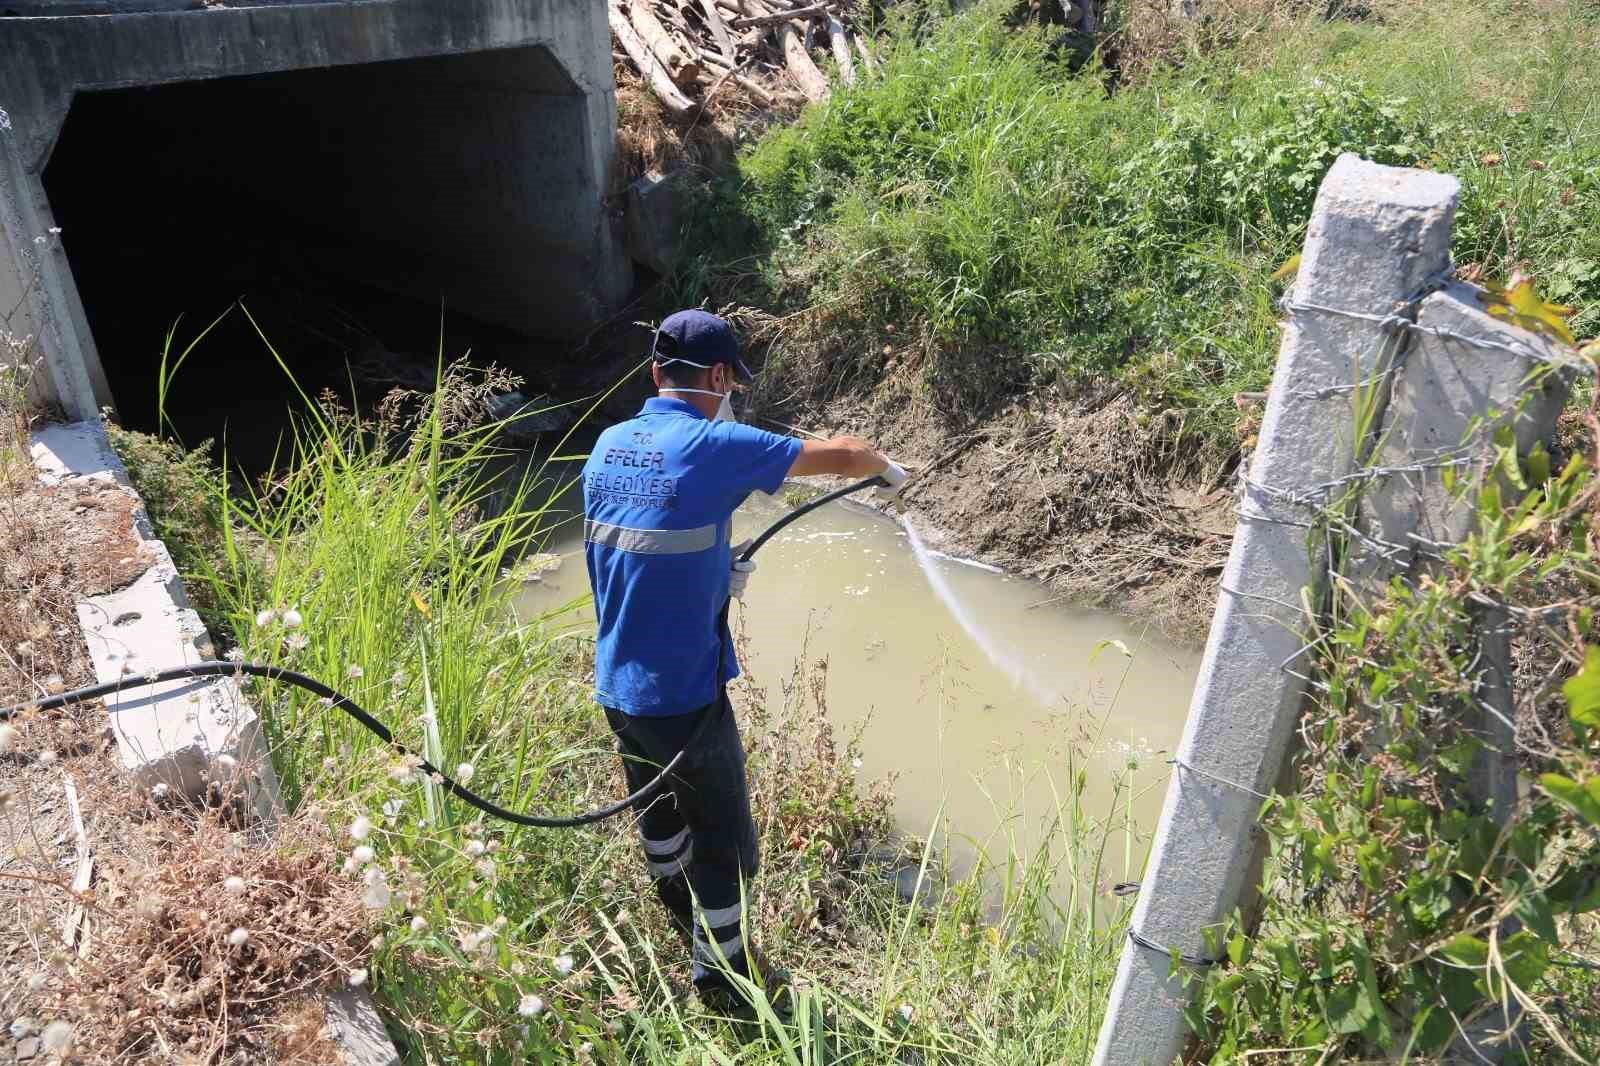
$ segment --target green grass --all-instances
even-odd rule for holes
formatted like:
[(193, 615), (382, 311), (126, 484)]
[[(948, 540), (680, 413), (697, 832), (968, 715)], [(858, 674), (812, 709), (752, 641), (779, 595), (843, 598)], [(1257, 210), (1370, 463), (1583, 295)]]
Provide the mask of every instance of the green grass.
[[(768, 1015), (754, 1033), (705, 1013), (687, 992), (687, 966), (648, 889), (627, 818), (578, 831), (532, 830), (484, 820), (409, 773), (397, 755), (344, 715), (294, 689), (262, 683), (255, 690), (286, 797), (339, 827), (344, 861), (358, 844), (344, 832), (364, 817), (390, 899), (373, 913), (372, 987), (411, 1062), (1008, 1062), (1087, 1062), (1121, 944), (1127, 906), (1098, 895), (1099, 874), (1123, 878), (1142, 852), (1131, 826), (1084, 810), (1077, 766), (1031, 850), (991, 849), (994, 860), (964, 879), (947, 879), (943, 851), (895, 834), (887, 790), (859, 786), (849, 765), (855, 749), (835, 739), (819, 677), (803, 665), (775, 699), (748, 688), (738, 694), (764, 854), (752, 919), (765, 948), (806, 982), (791, 1023)], [(590, 635), (550, 618), (516, 619), (505, 569), (539, 543), (551, 520), (546, 491), (489, 482), (489, 433), (457, 425), (459, 376), (422, 404), (415, 419), (358, 423), (346, 413), (308, 405), (280, 471), (252, 493), (146, 442), (134, 476), (166, 478), (151, 507), (161, 531), (192, 542), (190, 581), (204, 585), (219, 621), (248, 659), (288, 665), (343, 689), (393, 728), (399, 740), (449, 769), (470, 761), (473, 788), (514, 809), (585, 810), (621, 794), (609, 734), (589, 695)], [(933, 909), (901, 904), (882, 863), (907, 861), (940, 891)], [(207, 507), (172, 510), (183, 482), (198, 479)], [(528, 995), (545, 1004), (534, 1017), (518, 1013)], [(480, 506), (495, 493), (505, 512)]]
[(709, 235), (676, 278), (674, 300), (735, 300), (777, 312), (805, 310), (773, 347), (783, 374), (824, 400), (839, 388), (867, 389), (885, 373), (884, 343), (903, 349), (931, 399), (951, 417), (976, 418), (1026, 391), (1043, 400), (1071, 395), (1088, 380), (1117, 379), (1135, 388), (1149, 407), (1182, 406), (1219, 434), (1232, 426), (1231, 393), (1265, 386), (1277, 346), (1273, 269), (1299, 247), (1318, 182), (1340, 152), (1453, 172), (1464, 182), (1454, 256), (1502, 275), (1525, 260), (1553, 299), (1581, 304), (1578, 329), (1600, 322), (1591, 308), (1600, 289), (1600, 75), (1588, 60), (1600, 34), (1581, 3), (1374, 3), (1377, 17), (1362, 22), (1303, 19), (1108, 92), (1097, 71), (1073, 75), (1033, 33), (1007, 31), (993, 3), (894, 34), (882, 77), (837, 94), (791, 127), (773, 130), (742, 156), (736, 173), (707, 194), (698, 233)]

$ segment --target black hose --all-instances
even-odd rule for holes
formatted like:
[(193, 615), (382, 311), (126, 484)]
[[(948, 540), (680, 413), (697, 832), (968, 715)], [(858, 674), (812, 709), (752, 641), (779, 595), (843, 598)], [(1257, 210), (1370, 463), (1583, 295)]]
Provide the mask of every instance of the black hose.
[[(653, 795), (709, 729), (726, 712), (727, 700), (721, 697), (723, 660), (720, 656), (716, 687), (719, 697), (714, 708), (705, 714), (679, 752), (673, 756), (654, 779), (621, 800), (587, 812), (563, 817), (535, 815), (512, 811), (483, 798), (449, 777), (443, 770), (395, 741), (389, 728), (353, 700), (308, 675), (277, 666), (247, 662), (211, 661), (169, 668), (48, 696), (38, 701), (0, 709), (0, 722), (26, 709), (50, 710), (124, 691), (181, 679), (246, 675), (290, 683), (332, 702), (332, 706), (346, 712), (364, 727), (403, 754), (418, 758), (420, 771), (440, 778), (446, 791), (485, 814), (514, 824), (543, 828), (571, 828), (591, 824), (613, 816)], [(740, 561), (748, 561), (771, 537), (798, 518), (828, 503), (884, 481), (875, 476), (823, 495), (789, 512), (762, 532), (740, 555)], [(730, 604), (724, 602), (719, 617), (719, 633), (726, 623)]]

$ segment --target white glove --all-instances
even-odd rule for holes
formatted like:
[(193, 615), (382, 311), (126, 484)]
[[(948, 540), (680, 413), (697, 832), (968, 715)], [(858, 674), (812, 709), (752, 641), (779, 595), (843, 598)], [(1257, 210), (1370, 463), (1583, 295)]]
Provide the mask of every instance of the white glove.
[(754, 561), (741, 561), (739, 557), (752, 541), (747, 540), (734, 546), (732, 550), (733, 560), (730, 572), (729, 596), (742, 601), (750, 576), (757, 569)]
[(907, 477), (907, 473), (903, 468), (891, 461), (878, 476), (887, 484), (878, 486), (875, 490), (876, 495), (883, 499), (892, 499), (897, 497)]

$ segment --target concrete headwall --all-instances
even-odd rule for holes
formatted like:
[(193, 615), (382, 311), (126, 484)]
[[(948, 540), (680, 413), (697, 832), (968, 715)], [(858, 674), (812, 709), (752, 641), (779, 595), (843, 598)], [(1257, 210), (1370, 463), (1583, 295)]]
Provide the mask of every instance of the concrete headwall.
[[(608, 27), (602, 5), (544, 0), (336, 0), (183, 10), (161, 0), (69, 4), (67, 9), (109, 13), (0, 18), (0, 294), (0, 315), (18, 307), (6, 329), (33, 337), (44, 364), (43, 393), (79, 419), (112, 402), (99, 361), (119, 354), (97, 350), (72, 273), (73, 230), (57, 236), (45, 173), (72, 110), (125, 109), (131, 121), (97, 124), (109, 132), (101, 172), (107, 209), (138, 226), (140, 200), (121, 191), (149, 178), (149, 161), (124, 181), (118, 170), (127, 138), (168, 138), (172, 149), (155, 165), (204, 168), (229, 159), (236, 172), (208, 176), (245, 210), (265, 206), (321, 234), (319, 260), (380, 284), (548, 339), (578, 336), (621, 303), (632, 281), (620, 226), (606, 203), (615, 151), (615, 106)], [(0, 7), (29, 14), (63, 7), (15, 0)], [(187, 82), (205, 85), (119, 93)]]

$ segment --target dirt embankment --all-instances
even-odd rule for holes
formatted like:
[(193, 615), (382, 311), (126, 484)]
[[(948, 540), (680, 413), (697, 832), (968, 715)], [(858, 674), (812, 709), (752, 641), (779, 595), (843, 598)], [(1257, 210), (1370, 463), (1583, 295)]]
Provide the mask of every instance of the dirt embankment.
[(1185, 431), (1177, 415), (1146, 417), (1130, 394), (1087, 399), (1078, 407), (1023, 400), (959, 432), (917, 399), (909, 382), (889, 380), (867, 395), (810, 401), (792, 398), (779, 420), (821, 434), (847, 433), (867, 438), (920, 474), (904, 497), (911, 513), (935, 527), (940, 549), (982, 560), (1043, 584), (1041, 601), (1094, 605), (1150, 621), (1174, 639), (1200, 641), (1208, 628), (1234, 526), (1233, 457), (1217, 458)]

